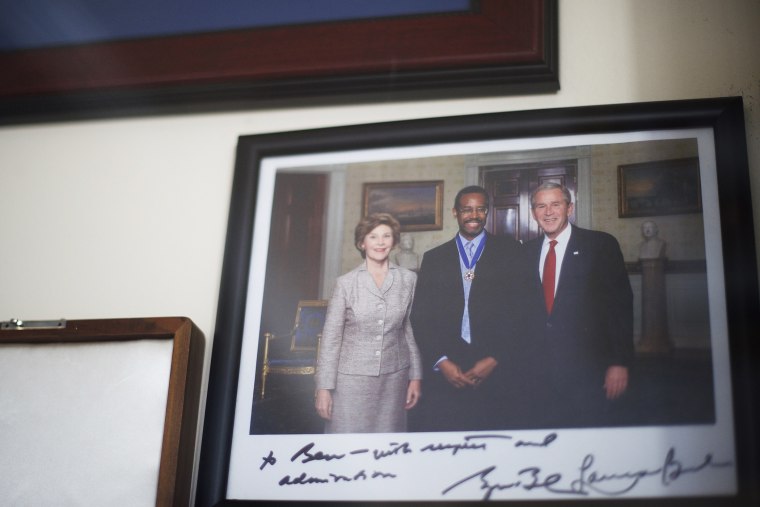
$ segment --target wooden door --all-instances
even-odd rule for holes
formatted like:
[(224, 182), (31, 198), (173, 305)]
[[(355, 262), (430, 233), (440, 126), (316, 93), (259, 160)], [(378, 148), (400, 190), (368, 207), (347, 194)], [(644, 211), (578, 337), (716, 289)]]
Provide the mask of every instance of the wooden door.
[(276, 178), (273, 201), (266, 276), (262, 309), (262, 332), (284, 333), (293, 326), (297, 304), (300, 299), (319, 299), (319, 289), (322, 262), (324, 221), (327, 175), (308, 173), (279, 174)]
[[(526, 241), (539, 236), (539, 228), (531, 213), (530, 194), (536, 187), (545, 182), (551, 181), (566, 185), (574, 197), (576, 195), (577, 181), (577, 160), (561, 160), (556, 161), (481, 167), (480, 172), (481, 183), (491, 196), (490, 208), (486, 228), (491, 233), (497, 235), (510, 235), (519, 240)], [(574, 214), (569, 220), (574, 221)]]

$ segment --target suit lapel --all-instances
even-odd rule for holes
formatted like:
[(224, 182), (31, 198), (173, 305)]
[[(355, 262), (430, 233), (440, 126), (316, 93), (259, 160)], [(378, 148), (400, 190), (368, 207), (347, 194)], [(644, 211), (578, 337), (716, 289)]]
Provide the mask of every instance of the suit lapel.
[(383, 288), (378, 288), (372, 276), (366, 268), (360, 271), (359, 277), (364, 288), (369, 292), (377, 297), (382, 298), (385, 292), (389, 289), (392, 284), (392, 276), (391, 269), (389, 269), (383, 284)]
[(572, 226), (572, 232), (563, 258), (561, 270), (555, 297), (555, 305), (562, 300), (562, 296), (567, 290), (569, 281), (574, 278), (574, 274), (578, 268), (578, 262), (582, 260), (582, 250), (581, 246), (583, 242), (578, 236), (582, 236), (577, 227)]
[(540, 257), (544, 239), (544, 235), (540, 235), (539, 237), (526, 243), (528, 261), (527, 266), (530, 283), (531, 293), (531, 301), (540, 306), (543, 310), (544, 315), (546, 315), (546, 308), (545, 308), (540, 271)]
[(452, 285), (452, 289), (456, 288), (457, 293), (463, 304), (463, 288), (461, 274), (460, 261), (458, 249), (455, 240), (452, 240), (447, 243), (442, 276), (445, 276), (444, 280), (450, 280)]
[(538, 281), (540, 286), (540, 274), (539, 276), (541, 250), (543, 245), (544, 238), (543, 234), (537, 238), (529, 243), (528, 244), (528, 248), (530, 248), (530, 260), (531, 278)]

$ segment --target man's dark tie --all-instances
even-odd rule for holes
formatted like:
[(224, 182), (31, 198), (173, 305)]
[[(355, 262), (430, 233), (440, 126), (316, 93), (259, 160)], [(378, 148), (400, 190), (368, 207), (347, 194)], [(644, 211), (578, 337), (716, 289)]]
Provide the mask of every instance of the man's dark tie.
[(558, 242), (555, 240), (551, 240), (549, 250), (547, 253), (544, 264), (542, 281), (547, 313), (551, 315), (554, 301), (555, 281), (556, 259), (555, 246)]

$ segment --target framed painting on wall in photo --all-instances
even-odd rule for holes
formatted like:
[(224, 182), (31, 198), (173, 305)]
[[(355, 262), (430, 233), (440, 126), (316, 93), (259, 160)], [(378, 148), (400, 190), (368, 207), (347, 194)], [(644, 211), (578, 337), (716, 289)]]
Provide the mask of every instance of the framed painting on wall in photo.
[(410, 182), (383, 182), (363, 183), (363, 217), (373, 213), (390, 213), (400, 222), (402, 232), (417, 231), (440, 230), (443, 226), (443, 181), (414, 181)]
[(618, 166), (619, 206), (619, 217), (636, 217), (690, 213), (699, 213), (701, 209), (701, 195), (698, 157), (673, 159), (622, 165)]
[[(742, 99), (736, 97), (539, 110), (417, 120), (240, 137), (239, 141), (202, 442), (197, 497), (197, 505), (261, 504), (267, 501), (352, 501), (359, 505), (380, 501), (417, 502), (536, 501), (541, 505), (560, 505), (588, 499), (605, 506), (621, 500), (679, 506), (686, 496), (690, 505), (745, 505), (757, 498), (756, 404), (750, 358), (756, 357), (757, 313), (760, 309), (752, 225), (731, 218), (751, 214)], [(484, 174), (537, 162), (577, 161), (576, 216), (579, 225), (602, 229), (617, 236), (625, 252), (632, 252), (640, 240), (639, 224), (617, 216), (616, 166), (691, 155), (698, 158), (702, 212), (673, 216), (673, 226), (689, 232), (668, 246), (671, 257), (685, 251), (705, 256), (700, 268), (675, 281), (687, 311), (701, 314), (674, 337), (676, 349), (669, 357), (636, 356), (624, 410), (607, 419), (581, 427), (500, 426), (486, 432), (412, 430), (405, 433), (325, 434), (314, 410), (314, 383), (307, 384), (303, 395), (290, 385), (267, 385), (267, 399), (256, 398), (263, 324), (275, 304), (269, 288), (298, 265), (270, 270), (266, 258), (278, 255), (269, 233), (295, 221), (309, 222), (314, 216), (282, 218), (273, 213), (273, 190), (285, 176), (316, 174), (327, 181), (322, 218), (325, 253), (320, 260), (323, 293), (328, 291), (353, 262), (353, 230), (364, 183), (378, 184), (377, 172), (366, 182), (366, 163), (380, 161), (391, 185), (422, 162), (449, 191), (482, 181)], [(440, 232), (417, 232), (416, 237), (438, 245)], [(628, 272), (634, 286), (640, 274)], [(522, 387), (531, 390), (530, 377)], [(500, 327), (507, 337), (512, 328)]]

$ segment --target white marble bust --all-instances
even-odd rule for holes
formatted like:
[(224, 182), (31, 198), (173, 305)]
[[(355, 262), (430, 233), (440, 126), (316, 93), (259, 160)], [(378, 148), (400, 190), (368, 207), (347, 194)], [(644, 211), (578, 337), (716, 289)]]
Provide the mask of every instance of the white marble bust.
[(413, 251), (414, 247), (414, 238), (409, 234), (402, 234), (400, 238), (399, 245), (400, 250), (395, 254), (395, 262), (400, 266), (409, 269), (413, 271), (417, 271), (419, 264), (419, 257), (417, 253)]
[(649, 220), (642, 223), (641, 228), (642, 235), (645, 239), (641, 243), (639, 249), (639, 259), (657, 259), (665, 256), (666, 242), (658, 236), (659, 231), (657, 224), (653, 221)]

